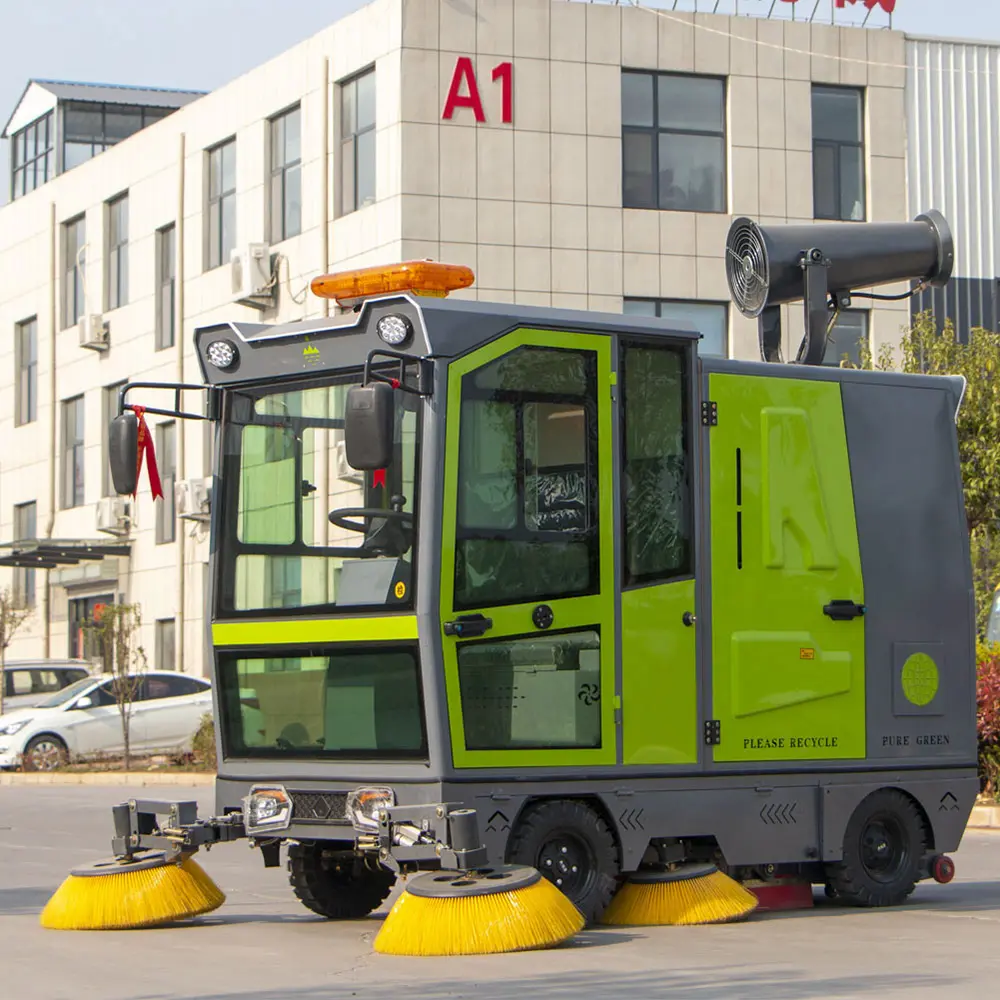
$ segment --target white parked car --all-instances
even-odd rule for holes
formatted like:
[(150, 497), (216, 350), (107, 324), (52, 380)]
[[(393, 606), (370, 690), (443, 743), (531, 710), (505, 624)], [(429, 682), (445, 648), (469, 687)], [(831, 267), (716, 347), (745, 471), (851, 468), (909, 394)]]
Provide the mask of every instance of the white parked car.
[[(13, 710), (0, 716), (0, 769), (23, 765), (26, 770), (50, 770), (65, 760), (123, 751), (124, 745), (120, 712), (112, 688), (113, 679), (106, 674), (80, 680), (51, 695), (35, 706)], [(178, 673), (151, 671), (141, 675), (131, 710), (130, 729), (130, 749), (137, 753), (163, 753), (181, 751), (188, 748), (204, 714), (212, 710), (211, 686), (207, 680)]]

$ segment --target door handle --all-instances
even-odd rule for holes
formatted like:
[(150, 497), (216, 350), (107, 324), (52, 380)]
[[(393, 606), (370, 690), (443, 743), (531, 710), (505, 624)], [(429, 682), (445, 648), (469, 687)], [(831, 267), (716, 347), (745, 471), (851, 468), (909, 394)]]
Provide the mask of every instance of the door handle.
[(493, 627), (493, 620), (478, 613), (467, 615), (458, 616), (456, 620), (443, 623), (443, 630), (445, 635), (455, 636), (459, 638), (473, 638), (482, 635)]
[(833, 600), (822, 609), (826, 615), (835, 621), (849, 621), (855, 618), (864, 616), (867, 610), (865, 606), (850, 600)]

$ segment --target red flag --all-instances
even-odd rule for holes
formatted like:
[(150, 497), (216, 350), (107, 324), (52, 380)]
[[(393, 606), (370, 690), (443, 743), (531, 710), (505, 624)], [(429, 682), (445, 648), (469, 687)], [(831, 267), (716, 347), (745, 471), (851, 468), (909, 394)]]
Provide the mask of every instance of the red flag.
[[(144, 457), (146, 457), (148, 474), (153, 499), (163, 498), (163, 492), (156, 462), (153, 440), (144, 418), (144, 407), (135, 405), (132, 408), (137, 418), (138, 424), (137, 456), (136, 461), (136, 489), (138, 485)], [(137, 494), (133, 493), (133, 498)]]
[(373, 482), (372, 484), (373, 488), (380, 486), (384, 488), (386, 487), (386, 469), (379, 469), (373, 471)]
[[(893, 14), (896, 3), (896, 0), (863, 0), (864, 4), (868, 10), (872, 10), (877, 6), (881, 6), (884, 11), (889, 14)], [(856, 4), (859, 0), (836, 0), (836, 8), (844, 8), (846, 3)]]

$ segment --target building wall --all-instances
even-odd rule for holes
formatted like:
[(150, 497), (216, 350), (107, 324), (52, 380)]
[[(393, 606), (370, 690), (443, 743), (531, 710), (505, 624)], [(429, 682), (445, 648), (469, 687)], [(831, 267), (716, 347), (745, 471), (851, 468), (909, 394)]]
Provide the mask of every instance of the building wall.
[(942, 211), (952, 226), (956, 242), (955, 276), (946, 289), (925, 291), (914, 304), (915, 311), (933, 308), (940, 322), (950, 317), (960, 337), (966, 336), (970, 328), (980, 326), (1000, 332), (1000, 88), (1000, 45), (911, 38), (906, 41), (907, 61), (908, 183), (911, 214), (935, 207)]
[[(473, 265), (478, 279), (472, 297), (621, 312), (624, 297), (675, 298), (728, 302), (723, 247), (732, 216), (746, 214), (765, 222), (810, 221), (812, 216), (810, 83), (823, 82), (865, 86), (868, 219), (905, 219), (904, 42), (898, 33), (706, 15), (662, 17), (629, 7), (546, 0), (376, 0), (371, 5), (0, 210), (0, 371), (14, 373), (13, 330), (27, 316), (38, 316), (38, 419), (16, 428), (10, 380), (0, 394), (0, 538), (11, 539), (14, 504), (37, 501), (39, 535), (93, 539), (105, 457), (101, 388), (121, 379), (199, 380), (191, 339), (196, 326), (224, 320), (288, 321), (321, 316), (328, 304), (306, 293), (308, 278), (328, 269), (423, 256)], [(622, 209), (621, 68), (718, 75), (727, 79), (727, 210), (719, 214)], [(145, 482), (140, 488), (130, 560), (52, 572), (49, 655), (68, 652), (67, 599), (114, 592), (142, 606), (145, 646), (152, 659), (155, 621), (184, 612), (183, 667), (203, 672), (207, 533), (200, 524), (180, 521), (174, 544), (154, 544), (154, 507)], [(233, 135), (237, 142), (237, 243), (267, 240), (267, 119), (298, 101), (302, 103), (303, 232), (277, 246), (278, 305), (262, 313), (232, 302), (229, 266), (206, 270), (207, 149)], [(111, 349), (101, 355), (79, 347), (77, 328), (62, 329), (61, 223), (86, 212), (88, 312), (101, 310), (105, 272), (106, 200), (128, 190), (130, 202), (129, 303), (104, 315), (110, 325)], [(340, 167), (339, 82), (373, 64), (377, 78), (376, 203), (336, 217)], [(184, 309), (175, 348), (154, 352), (156, 229), (172, 222), (178, 224)], [(85, 503), (71, 510), (59, 510), (61, 435), (51, 436), (62, 399), (85, 395)], [(457, 58), (472, 58), (485, 105), (486, 122), (478, 125), (467, 110), (444, 122), (441, 114)], [(179, 481), (207, 473), (202, 424), (179, 422)], [(8, 652), (11, 658), (45, 653), (44, 578), (38, 574), (39, 610)], [(894, 340), (907, 315), (905, 304), (874, 309), (872, 330), (875, 341)], [(731, 311), (731, 354), (756, 358), (756, 325)], [(513, 63), (513, 124), (501, 123), (501, 88), (490, 80), (495, 65)], [(802, 322), (798, 313), (786, 324), (786, 356), (793, 356)]]

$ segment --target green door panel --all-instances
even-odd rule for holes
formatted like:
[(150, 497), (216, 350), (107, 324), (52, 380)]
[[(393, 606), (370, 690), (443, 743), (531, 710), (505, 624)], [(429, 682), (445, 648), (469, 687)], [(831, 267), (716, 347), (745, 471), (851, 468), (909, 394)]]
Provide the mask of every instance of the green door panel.
[(621, 621), (623, 764), (667, 764), (696, 763), (698, 758), (697, 727), (697, 678), (695, 652), (696, 628), (681, 625), (684, 612), (694, 612), (695, 584), (693, 578), (656, 586), (635, 588), (623, 592)]
[[(442, 527), (441, 618), (443, 624), (463, 615), (484, 615), (493, 624), (483, 636), (465, 640), (442, 632), (443, 662), (454, 767), (506, 768), (610, 764), (616, 761), (613, 489), (611, 399), (611, 339), (604, 336), (519, 329), (449, 365)], [(585, 497), (596, 491), (590, 537), (596, 572), (563, 545), (558, 524), (540, 528), (547, 506), (552, 479), (568, 481), (582, 461)], [(522, 348), (521, 358), (534, 349), (579, 353), (594, 375), (583, 418), (559, 381), (558, 365), (519, 365), (509, 357)], [(561, 559), (566, 560), (568, 574), (592, 575), (595, 585), (579, 596), (521, 598), (543, 577), (559, 582)], [(539, 629), (531, 616), (540, 603), (551, 609), (552, 625)], [(465, 530), (475, 529), (475, 541), (460, 552), (458, 521), (461, 512)], [(478, 589), (483, 593), (504, 592), (511, 596), (507, 603), (469, 598)], [(585, 457), (580, 457), (575, 427), (587, 427)], [(456, 563), (462, 559), (463, 591), (456, 588)], [(475, 476), (459, 474), (463, 460), (475, 466)], [(497, 558), (494, 547), (500, 545), (507, 554)], [(476, 446), (461, 443), (465, 433)]]
[(714, 374), (709, 377), (709, 398), (718, 404), (718, 424), (710, 430), (712, 582), (712, 716), (721, 723), (721, 743), (713, 749), (715, 762), (865, 758), (865, 709), (864, 618), (835, 622), (823, 613), (824, 606), (837, 599), (865, 602), (841, 395), (838, 383)]

